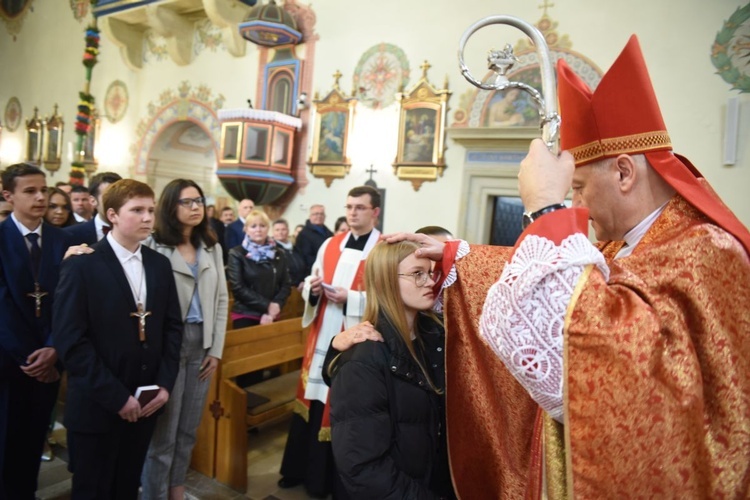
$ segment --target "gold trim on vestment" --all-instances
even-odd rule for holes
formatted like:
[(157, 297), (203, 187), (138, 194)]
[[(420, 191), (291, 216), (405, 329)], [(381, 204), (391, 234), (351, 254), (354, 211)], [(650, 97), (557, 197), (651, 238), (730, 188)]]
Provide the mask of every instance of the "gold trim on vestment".
[(309, 422), (309, 408), (303, 404), (300, 400), (296, 399), (294, 402), (294, 406), (293, 411), (298, 414), (307, 422)]
[(321, 427), (321, 428), (318, 434), (318, 440), (321, 442), (330, 442), (331, 440), (331, 428), (329, 427)]
[[(563, 333), (563, 416), (565, 425), (562, 426), (562, 431), (564, 443), (564, 450), (571, 450), (571, 439), (569, 430), (568, 419), (569, 415), (568, 408), (569, 399), (568, 388), (569, 366), (569, 338), (567, 334), (572, 318), (572, 314), (586, 284), (595, 265), (591, 264), (584, 267), (583, 271), (577, 282), (566, 311)], [(565, 479), (564, 485), (567, 491), (566, 498), (574, 498), (572, 467), (572, 454), (569, 452), (563, 454), (564, 463), (563, 472)]]
[(548, 500), (567, 500), (568, 496), (566, 485), (566, 457), (564, 441), (564, 426), (552, 418), (548, 413), (544, 412), (543, 417), (544, 441), (545, 487)]
[(650, 151), (659, 149), (672, 148), (670, 137), (666, 131), (654, 131), (650, 132), (600, 140), (596, 141), (572, 148), (568, 151), (573, 155), (576, 164), (588, 162), (609, 156), (624, 154), (644, 153)]

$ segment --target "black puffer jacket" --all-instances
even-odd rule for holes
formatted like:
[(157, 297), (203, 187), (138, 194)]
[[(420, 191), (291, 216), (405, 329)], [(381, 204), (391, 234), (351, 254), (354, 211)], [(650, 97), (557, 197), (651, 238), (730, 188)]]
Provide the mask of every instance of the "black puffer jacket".
[(232, 311), (241, 314), (260, 316), (266, 313), (270, 302), (275, 302), (283, 307), (290, 293), (290, 285), (286, 259), (283, 251), (277, 249), (273, 260), (258, 262), (253, 261), (245, 256), (246, 252), (242, 246), (236, 246), (229, 251), (227, 271), (227, 279), (231, 287), (234, 299)]
[[(445, 439), (445, 421), (444, 396), (434, 392), (420, 369), (411, 357), (405, 344), (396, 331), (384, 321), (379, 321), (377, 327), (386, 342), (365, 342), (356, 345), (333, 361), (330, 370), (332, 385), (330, 396), (333, 452), (338, 471), (352, 499), (417, 499), (454, 498), (448, 467)], [(444, 389), (444, 329), (429, 317), (420, 314), (418, 324), (422, 343), (415, 341), (418, 354), (436, 386)]]

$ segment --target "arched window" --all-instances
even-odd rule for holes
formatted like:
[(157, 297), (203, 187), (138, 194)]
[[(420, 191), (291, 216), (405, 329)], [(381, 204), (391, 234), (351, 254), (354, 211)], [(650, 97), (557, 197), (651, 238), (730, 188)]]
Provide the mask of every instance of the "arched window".
[(291, 73), (282, 70), (277, 72), (272, 78), (270, 86), (270, 105), (269, 109), (275, 111), (290, 115), (293, 114), (293, 77)]

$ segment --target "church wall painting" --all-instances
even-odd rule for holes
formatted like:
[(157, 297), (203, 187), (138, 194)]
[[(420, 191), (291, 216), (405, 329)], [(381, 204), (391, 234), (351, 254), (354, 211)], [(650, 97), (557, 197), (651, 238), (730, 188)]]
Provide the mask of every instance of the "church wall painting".
[(721, 30), (717, 34), (711, 50), (711, 62), (717, 68), (717, 72), (723, 80), (732, 85), (732, 90), (737, 90), (741, 93), (750, 93), (750, 3), (735, 10), (724, 23)]
[[(537, 126), (540, 118), (537, 106), (526, 92), (520, 92), (513, 89), (502, 91), (471, 88), (459, 97), (459, 104), (454, 112), (451, 127), (488, 127), (492, 128)], [(549, 47), (552, 62), (556, 64), (557, 60), (564, 59), (568, 64), (587, 84), (590, 88), (595, 89), (599, 82), (603, 73), (593, 61), (581, 54), (572, 50), (572, 43), (567, 35), (560, 35), (557, 30), (557, 22), (549, 17), (545, 9), (541, 19), (534, 24), (544, 35)], [(541, 75), (535, 47), (525, 38), (521, 38), (513, 47), (514, 53), (518, 60), (507, 75), (509, 80), (523, 82), (541, 91)], [(485, 75), (484, 80), (495, 77), (495, 73), (490, 71)]]
[(382, 109), (392, 104), (396, 98), (396, 94), (404, 89), (409, 81), (409, 63), (403, 50), (396, 45), (385, 43), (380, 43), (368, 49), (360, 58), (354, 71), (353, 80), (353, 86), (357, 99), (364, 105), (373, 109)]
[(11, 97), (5, 107), (4, 120), (6, 128), (8, 132), (13, 132), (17, 130), (21, 122), (22, 110), (20, 102), (17, 97)]
[(146, 175), (148, 170), (147, 163), (149, 151), (161, 133), (174, 123), (188, 121), (193, 122), (205, 131), (213, 140), (213, 150), (218, 159), (218, 146), (220, 142), (221, 127), (216, 112), (223, 106), (225, 98), (220, 94), (216, 95), (207, 85), (201, 85), (194, 87), (187, 81), (183, 81), (176, 91), (172, 89), (167, 89), (162, 92), (156, 102), (149, 102), (147, 106), (148, 115), (141, 119), (136, 129), (137, 140), (129, 149), (135, 161), (131, 172), (136, 175)]

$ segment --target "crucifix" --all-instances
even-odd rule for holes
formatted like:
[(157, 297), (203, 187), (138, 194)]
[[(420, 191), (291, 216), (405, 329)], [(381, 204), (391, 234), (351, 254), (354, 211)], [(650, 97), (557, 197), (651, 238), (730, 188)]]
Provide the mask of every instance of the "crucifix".
[(35, 299), (35, 315), (37, 318), (41, 317), (41, 300), (44, 296), (48, 295), (48, 292), (41, 292), (40, 286), (38, 282), (34, 282), (34, 292), (26, 293), (27, 296)]
[(138, 301), (137, 307), (137, 311), (130, 313), (130, 317), (134, 317), (138, 318), (139, 324), (139, 340), (144, 343), (146, 339), (145, 335), (146, 317), (151, 315), (151, 311), (145, 311), (142, 303)]

